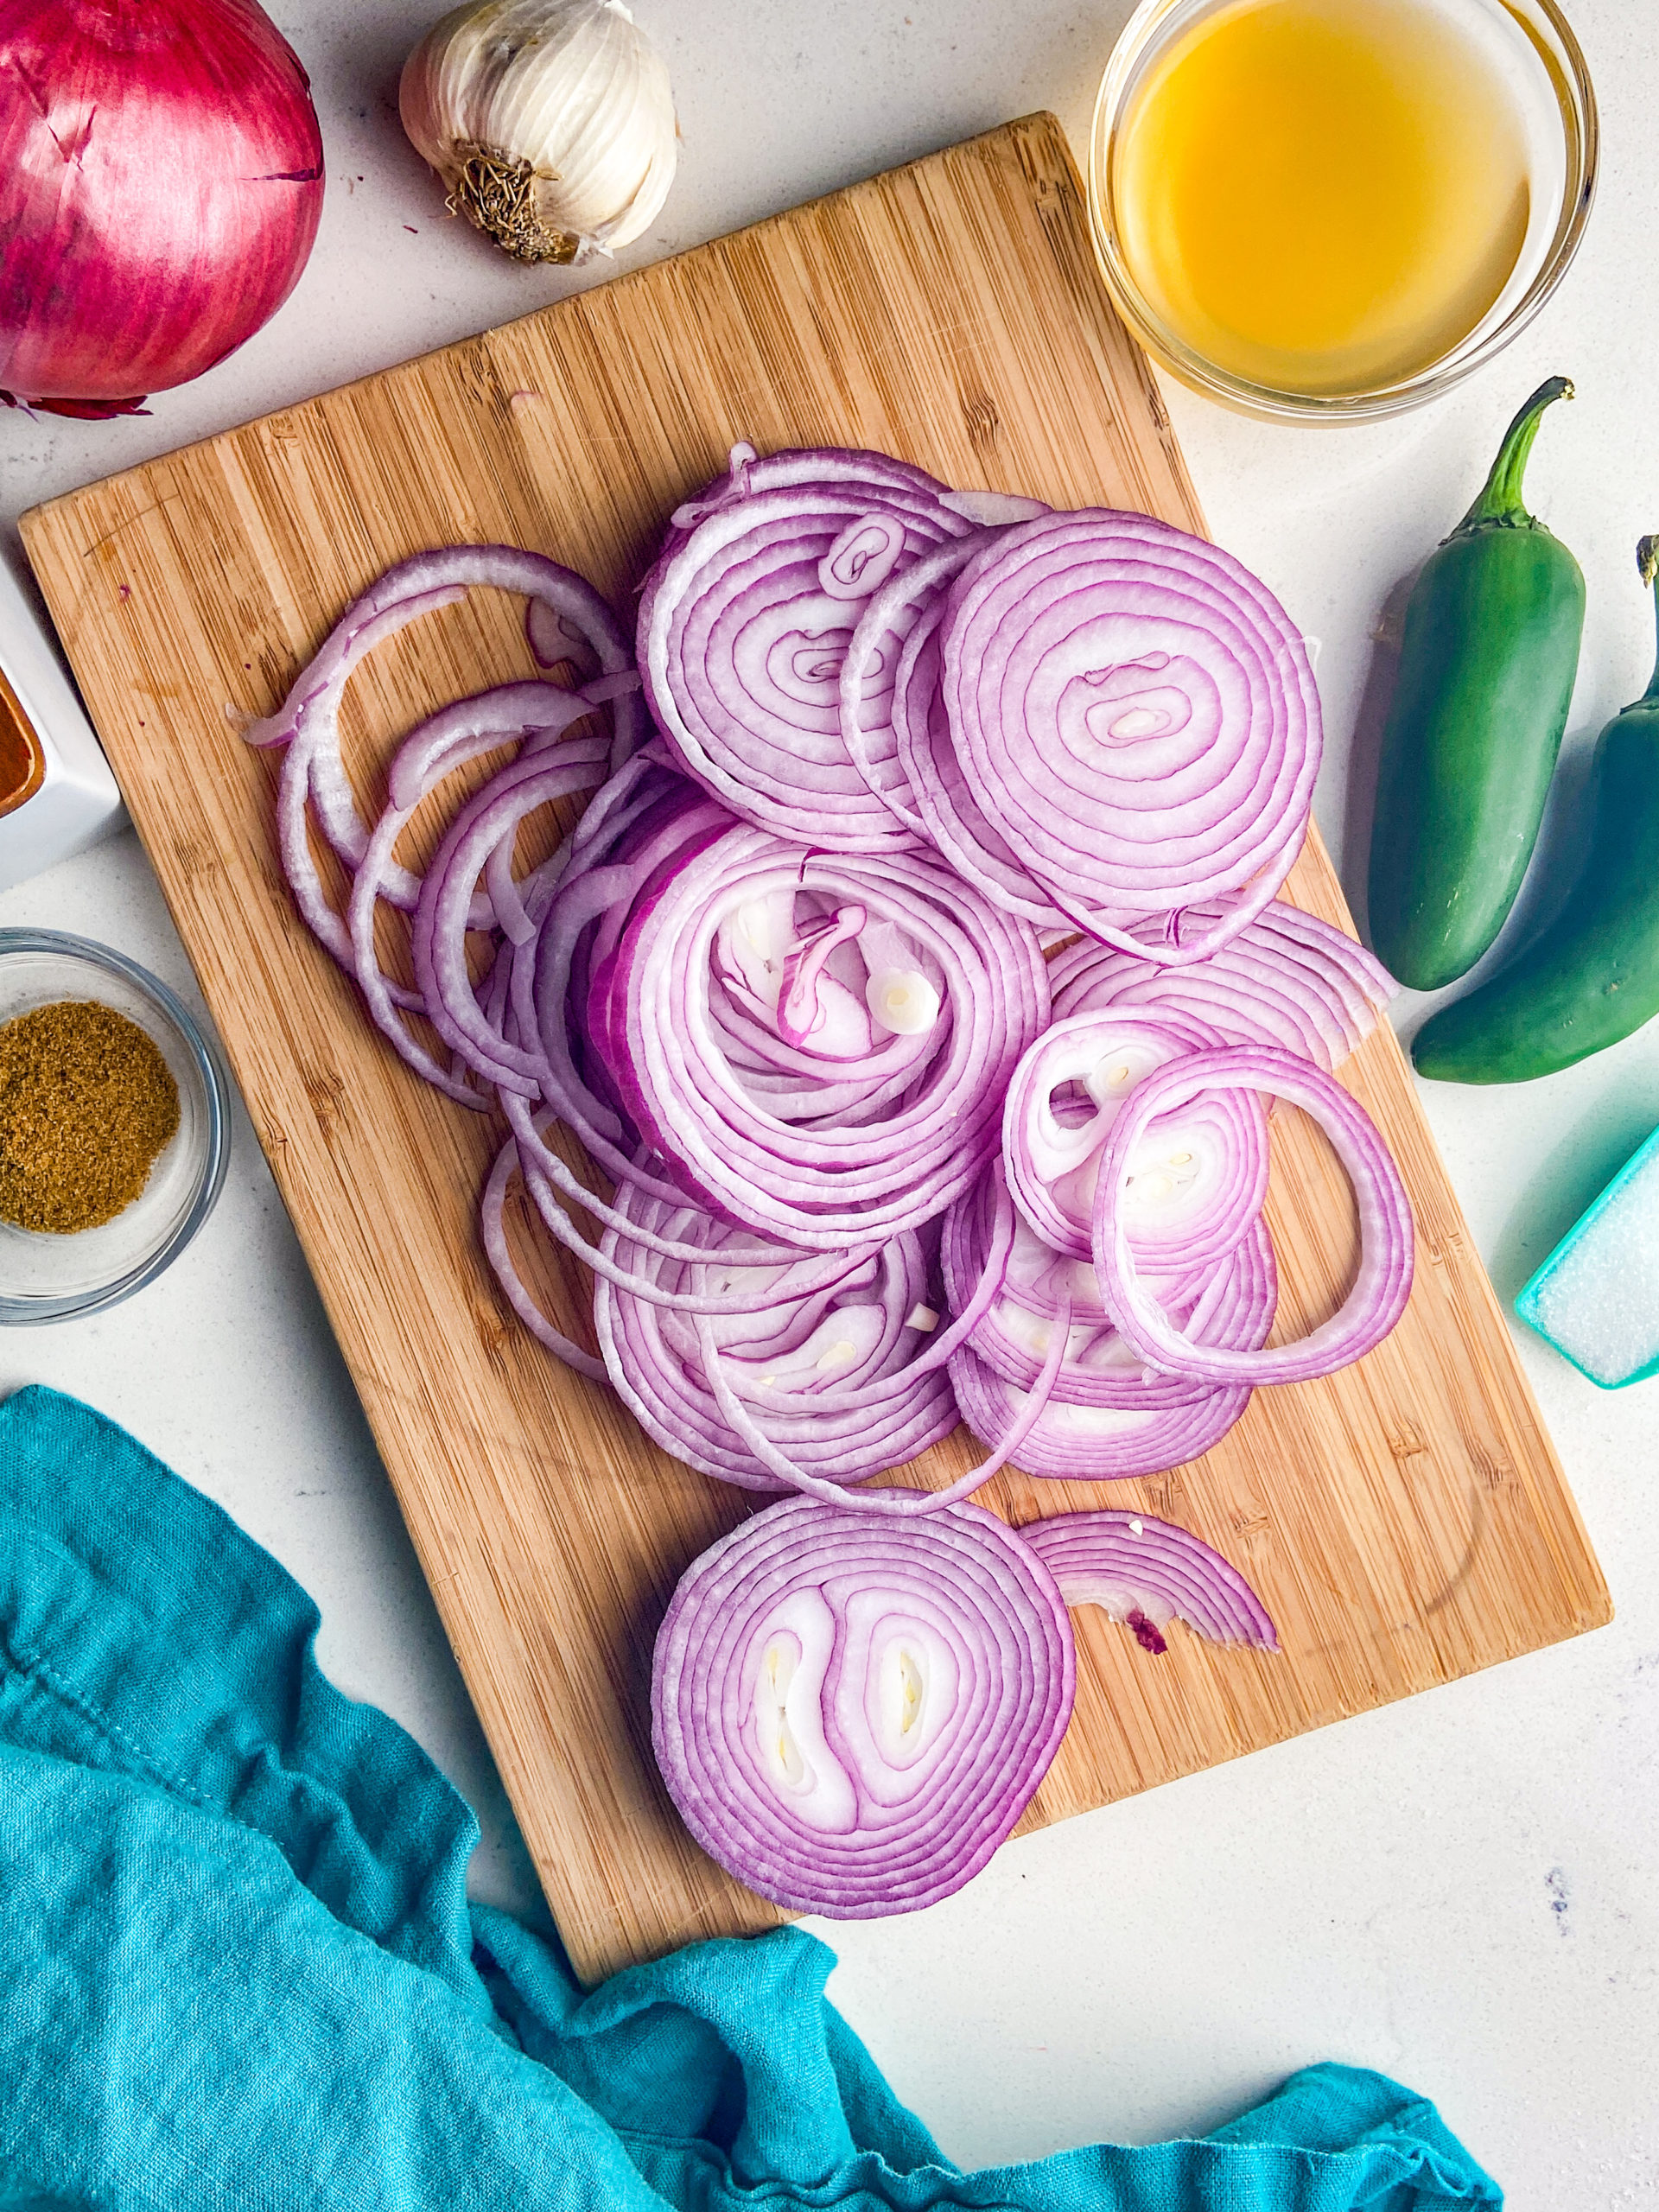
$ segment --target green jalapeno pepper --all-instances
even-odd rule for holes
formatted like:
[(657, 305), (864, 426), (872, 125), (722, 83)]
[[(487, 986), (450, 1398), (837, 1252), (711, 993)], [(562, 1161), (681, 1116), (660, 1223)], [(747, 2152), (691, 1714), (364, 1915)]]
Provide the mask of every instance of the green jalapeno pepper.
[[(1417, 1035), (1413, 1055), (1421, 1073), (1438, 1079), (1473, 1083), (1518, 1082), (1555, 1071), (1624, 1039), (1659, 1013), (1659, 670), (1658, 665), (1644, 696), (1612, 719), (1599, 736), (1592, 767), (1590, 799), (1593, 825), (1590, 855), (1560, 917), (1513, 962), (1467, 996), (1440, 1010)], [(1658, 537), (1642, 539), (1637, 559), (1643, 582), (1654, 586), (1659, 564)]]
[(1575, 558), (1522, 505), (1523, 471), (1545, 408), (1573, 391), (1566, 378), (1553, 378), (1533, 395), (1509, 428), (1483, 492), (1463, 521), (1426, 563), (1408, 599), (1398, 678), (1383, 734), (1368, 887), (1371, 940), (1379, 957), (1400, 981), (1421, 990), (1438, 988), (1461, 977), (1491, 945), (1511, 908), (1533, 851), (1573, 690), (1585, 609), (1585, 581)]

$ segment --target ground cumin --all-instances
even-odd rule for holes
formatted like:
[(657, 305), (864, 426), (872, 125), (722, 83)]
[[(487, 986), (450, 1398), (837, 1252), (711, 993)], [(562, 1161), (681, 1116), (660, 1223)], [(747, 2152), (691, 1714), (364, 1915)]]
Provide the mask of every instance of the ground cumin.
[(0, 1026), (0, 1218), (29, 1230), (72, 1233), (104, 1224), (119, 1213), (142, 1192), (153, 1163), (180, 1127), (177, 1085), (157, 1046), (142, 1027), (101, 1002), (64, 1001), (36, 1008)]

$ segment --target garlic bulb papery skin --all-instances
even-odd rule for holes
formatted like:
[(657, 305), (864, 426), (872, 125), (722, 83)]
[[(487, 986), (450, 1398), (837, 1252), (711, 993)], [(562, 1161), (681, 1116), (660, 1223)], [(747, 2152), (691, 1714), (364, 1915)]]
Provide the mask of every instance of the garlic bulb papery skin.
[(436, 22), (408, 58), (398, 91), (401, 118), (410, 141), (444, 180), (450, 203), (519, 260), (569, 264), (609, 252), (640, 237), (661, 209), (676, 171), (678, 135), (666, 65), (620, 0), (473, 0)]

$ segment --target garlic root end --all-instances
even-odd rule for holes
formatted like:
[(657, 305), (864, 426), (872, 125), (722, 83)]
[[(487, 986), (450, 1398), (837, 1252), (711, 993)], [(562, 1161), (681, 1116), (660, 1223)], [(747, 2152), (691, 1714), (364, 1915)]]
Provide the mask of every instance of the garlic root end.
[(530, 162), (484, 145), (455, 146), (459, 165), (448, 179), (449, 188), (446, 203), (450, 212), (462, 213), (512, 257), (523, 263), (568, 265), (582, 258), (586, 242), (575, 233), (550, 226), (537, 211), (534, 193), (537, 175)]

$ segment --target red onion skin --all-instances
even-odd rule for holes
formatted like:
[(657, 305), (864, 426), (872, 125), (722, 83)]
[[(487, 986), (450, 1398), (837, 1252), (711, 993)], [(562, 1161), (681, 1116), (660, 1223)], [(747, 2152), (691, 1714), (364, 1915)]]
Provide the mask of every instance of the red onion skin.
[(187, 382), (216, 364), (261, 327), (291, 293), (315, 240), (324, 192), (323, 149), (304, 68), (254, 0), (0, 0), (0, 386), (29, 404), (86, 419), (133, 411), (144, 394)]

